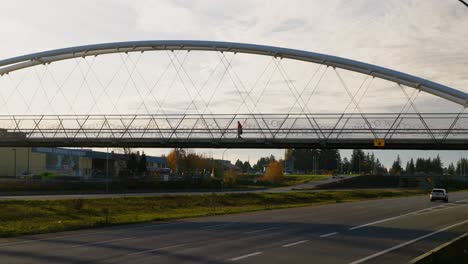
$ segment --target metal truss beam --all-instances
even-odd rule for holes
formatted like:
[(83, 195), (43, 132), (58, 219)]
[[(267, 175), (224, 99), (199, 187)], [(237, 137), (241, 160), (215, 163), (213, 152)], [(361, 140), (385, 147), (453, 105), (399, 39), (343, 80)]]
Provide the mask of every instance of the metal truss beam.
[(126, 138), (117, 140), (114, 138), (92, 138), (88, 139), (82, 138), (77, 138), (72, 140), (67, 138), (55, 138), (53, 139), (3, 140), (0, 141), (0, 147), (109, 147), (156, 148), (232, 148), (242, 149), (244, 148), (251, 149), (281, 149), (294, 148), (299, 149), (303, 148), (308, 149), (386, 149), (409, 150), (468, 150), (468, 141), (464, 139), (454, 139), (446, 140), (442, 143), (436, 143), (429, 139), (393, 139), (385, 143), (385, 147), (375, 147), (371, 139), (350, 139), (342, 138), (329, 140), (325, 142), (319, 139), (245, 139), (241, 140), (224, 138), (215, 140), (211, 138), (200, 138), (188, 140), (184, 139), (172, 139), (169, 141), (163, 138)]
[[(438, 149), (457, 150), (468, 149), (468, 113), (408, 113), (403, 117), (396, 113), (366, 113), (367, 124), (359, 113), (313, 113), (318, 127), (310, 126), (308, 114), (206, 114), (142, 115), (87, 115), (83, 116), (69, 115), (27, 115), (23, 116), (0, 115), (0, 146), (5, 147), (40, 146), (59, 147), (147, 147), (168, 148), (175, 147), (198, 148), (329, 148), (349, 149), (356, 148), (373, 149)], [(245, 120), (243, 138), (238, 138), (235, 120)], [(337, 131), (335, 123), (343, 118), (347, 120), (346, 125)], [(374, 146), (374, 139), (386, 141), (384, 146)], [(324, 138), (319, 136), (318, 131), (331, 136)], [(393, 126), (398, 119), (399, 127)], [(383, 136), (388, 134), (392, 132), (392, 137)], [(258, 124), (254, 120), (263, 120)], [(204, 122), (203, 127), (197, 124)], [(424, 126), (420, 122), (424, 119)]]

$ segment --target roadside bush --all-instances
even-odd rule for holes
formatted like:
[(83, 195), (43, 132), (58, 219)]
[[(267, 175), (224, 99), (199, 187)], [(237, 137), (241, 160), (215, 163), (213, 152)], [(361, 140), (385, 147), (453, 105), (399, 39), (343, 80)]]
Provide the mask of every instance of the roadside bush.
[(227, 171), (224, 176), (224, 183), (229, 186), (230, 186), (234, 185), (237, 181), (238, 176), (237, 172), (232, 169), (231, 169)]
[(272, 160), (269, 164), (262, 179), (264, 181), (265, 181), (276, 184), (282, 183), (284, 179), (283, 167), (279, 161)]

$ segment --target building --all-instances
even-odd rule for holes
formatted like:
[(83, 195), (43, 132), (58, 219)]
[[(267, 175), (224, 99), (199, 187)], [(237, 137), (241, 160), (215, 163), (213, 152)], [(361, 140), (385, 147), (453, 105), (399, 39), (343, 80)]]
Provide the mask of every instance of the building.
[[(50, 148), (42, 147), (33, 147), (31, 148), (0, 148), (0, 177), (17, 176), (23, 174), (27, 174), (40, 175), (46, 173), (58, 176), (73, 176), (86, 178), (104, 176), (107, 174), (111, 175), (118, 175), (120, 169), (125, 167), (127, 156), (122, 154), (102, 152), (85, 149)], [(165, 158), (160, 157), (146, 156), (148, 171), (152, 171), (158, 168), (165, 167)]]

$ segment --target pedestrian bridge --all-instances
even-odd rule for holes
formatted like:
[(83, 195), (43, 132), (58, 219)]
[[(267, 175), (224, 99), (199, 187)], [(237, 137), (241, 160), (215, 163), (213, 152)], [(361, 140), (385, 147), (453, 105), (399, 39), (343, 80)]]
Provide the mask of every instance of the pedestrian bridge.
[[(433, 149), (468, 149), (468, 93), (418, 77), (382, 67), (339, 57), (299, 50), (242, 43), (170, 40), (166, 41), (139, 41), (101, 44), (59, 49), (0, 60), (0, 146), (126, 147), (255, 148), (324, 148)], [(237, 137), (237, 121), (243, 125), (242, 139)]]

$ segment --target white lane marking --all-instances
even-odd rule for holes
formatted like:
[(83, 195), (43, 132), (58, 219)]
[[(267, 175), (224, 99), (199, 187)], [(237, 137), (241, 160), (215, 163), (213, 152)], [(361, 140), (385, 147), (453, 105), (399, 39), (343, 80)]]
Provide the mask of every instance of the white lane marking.
[(128, 254), (125, 256), (130, 256), (135, 255), (147, 253), (161, 250), (168, 249), (181, 246), (187, 244), (185, 243), (181, 244), (179, 244), (163, 247), (148, 250), (132, 253)]
[[(444, 205), (440, 205), (422, 209), (417, 211), (412, 212), (401, 215), (396, 216), (384, 219), (369, 223), (354, 227), (348, 229), (350, 230), (354, 230), (369, 226), (384, 222), (385, 222), (397, 219), (403, 217), (411, 215), (417, 214), (424, 211), (431, 210), (447, 206), (447, 204), (442, 204)], [(468, 199), (462, 199), (464, 200), (459, 200), (452, 203), (449, 204), (454, 204), (458, 202), (460, 202), (467, 201)], [(450, 208), (452, 207), (448, 207), (446, 208)]]
[(244, 234), (251, 234), (265, 231), (277, 229), (280, 227), (270, 227), (272, 228), (268, 228), (256, 230), (252, 231), (244, 232)]
[(10, 245), (23, 244), (39, 242), (58, 239), (65, 238), (76, 237), (92, 235), (107, 233), (117, 231), (121, 231), (135, 229), (150, 227), (156, 227), (172, 225), (186, 223), (184, 222), (177, 222), (175, 223), (160, 223), (135, 227), (122, 228), (110, 230), (86, 233), (82, 234), (68, 235), (52, 237), (48, 237), (39, 239), (33, 239), (14, 242), (8, 242), (0, 244), (0, 246), (6, 246)]
[(227, 226), (232, 224), (233, 223), (230, 223), (226, 224), (220, 224), (208, 226), (201, 227), (201, 229), (208, 229), (219, 228)]
[(300, 244), (308, 242), (310, 240), (301, 240), (303, 241), (299, 241), (292, 243), (281, 246), (283, 247), (289, 247)]
[(323, 238), (335, 235), (339, 233), (340, 232), (334, 232), (326, 234), (320, 236), (320, 238)]
[(379, 252), (361, 259), (352, 262), (349, 264), (358, 264), (377, 257), (385, 254), (398, 249), (406, 246), (424, 239), (437, 234), (445, 231), (458, 226), (468, 223), (468, 219), (464, 221), (460, 222), (444, 228), (425, 235), (406, 242)]
[(120, 241), (127, 240), (135, 238), (136, 237), (129, 237), (125, 238), (115, 239), (109, 240), (96, 242), (84, 244), (77, 245), (70, 247), (73, 248), (82, 247), (91, 245), (102, 244), (110, 242)]
[(235, 261), (243, 259), (254, 256), (261, 254), (263, 253), (261, 252), (255, 252), (250, 254), (249, 254), (233, 258), (229, 259), (229, 261)]

